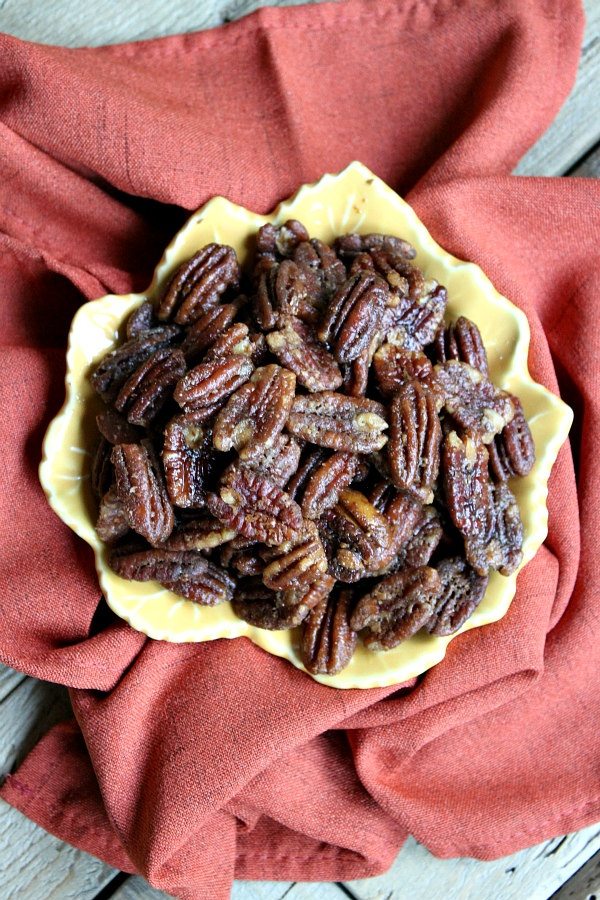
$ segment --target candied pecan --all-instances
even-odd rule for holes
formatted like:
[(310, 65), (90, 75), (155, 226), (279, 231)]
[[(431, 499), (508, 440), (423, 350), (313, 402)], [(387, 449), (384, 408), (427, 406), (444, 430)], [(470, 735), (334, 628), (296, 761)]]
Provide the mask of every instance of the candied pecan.
[[(187, 331), (186, 336), (181, 346), (182, 351), (188, 360), (200, 357), (225, 331), (235, 319), (242, 305), (240, 297), (236, 301), (226, 304), (211, 307), (195, 321)], [(247, 334), (249, 330), (243, 325)]]
[(207, 494), (207, 504), (210, 511), (229, 527), (246, 537), (273, 546), (296, 538), (302, 530), (303, 522), (300, 508), (290, 497), (267, 478), (245, 466), (240, 466), (229, 470), (225, 475), (222, 481), (219, 494)]
[(356, 632), (351, 629), (348, 620), (352, 609), (353, 597), (351, 590), (347, 588), (326, 598), (313, 608), (304, 622), (301, 645), (302, 660), (307, 670), (314, 674), (335, 675), (347, 666), (355, 651), (358, 639)]
[(128, 379), (122, 387), (115, 401), (115, 407), (120, 412), (125, 412), (130, 424), (148, 427), (170, 397), (176, 384), (186, 371), (186, 363), (182, 352), (178, 349), (163, 348), (158, 350), (142, 363)]
[(309, 446), (296, 472), (292, 477), (289, 482), (286, 489), (292, 499), (301, 505), (305, 490), (311, 476), (328, 457), (328, 451), (324, 448)]
[(249, 382), (236, 391), (219, 414), (215, 422), (213, 439), (215, 447), (220, 451), (237, 450), (242, 459), (249, 457), (260, 448), (265, 449), (271, 446), (285, 425), (294, 397), (296, 379), (294, 374), (276, 365), (272, 364), (255, 370)]
[(319, 290), (318, 282), (306, 277), (312, 272), (302, 268), (291, 260), (285, 260), (280, 263), (273, 263), (261, 273), (258, 279), (256, 292), (252, 301), (252, 307), (256, 321), (262, 330), (269, 331), (279, 325), (281, 316), (292, 315), (310, 322), (316, 320), (315, 297)]
[(402, 387), (394, 397), (390, 408), (390, 439), (388, 445), (388, 459), (393, 482), (398, 488), (412, 492), (420, 499), (429, 503), (433, 496), (433, 487), (438, 475), (440, 454), (441, 428), (436, 406), (435, 397), (429, 389), (418, 381), (413, 380)]
[(389, 342), (402, 347), (407, 350), (420, 350), (424, 346), (432, 342), (443, 318), (447, 303), (447, 290), (433, 281), (424, 283), (422, 292), (413, 297), (410, 288), (407, 296), (403, 297), (399, 295), (396, 306), (388, 306), (383, 315), (382, 326)]
[(109, 488), (113, 479), (113, 470), (111, 459), (112, 446), (109, 441), (102, 437), (93, 458), (90, 476), (92, 491), (97, 498), (101, 498)]
[(344, 391), (347, 395), (355, 397), (363, 396), (366, 394), (371, 365), (375, 354), (381, 343), (382, 339), (381, 331), (377, 331), (374, 335), (369, 346), (362, 351), (358, 357), (351, 362), (341, 366), (344, 382)]
[(332, 345), (337, 360), (341, 363), (348, 363), (359, 357), (362, 351), (368, 348), (379, 327), (388, 292), (387, 284), (375, 274), (366, 272), (353, 276), (338, 289), (329, 302), (321, 325), (318, 330), (318, 336), (321, 341)]
[(407, 383), (414, 380), (427, 383), (431, 378), (433, 370), (432, 364), (425, 354), (419, 350), (408, 350), (386, 341), (375, 353), (373, 363), (377, 384), (382, 394), (388, 396), (398, 391)]
[(518, 568), (522, 559), (523, 527), (517, 502), (513, 494), (505, 483), (500, 483), (492, 487), (494, 518), (494, 530), (489, 540), (474, 537), (465, 539), (465, 554), (468, 561), (478, 574), (485, 575), (490, 568), (497, 569), (502, 575), (510, 575)]
[(265, 586), (259, 578), (248, 578), (238, 584), (232, 603), (233, 610), (237, 616), (250, 624), (260, 628), (271, 630), (281, 630), (293, 628), (300, 624), (309, 612), (309, 608), (301, 600), (294, 605), (287, 605), (281, 602), (277, 594)]
[(441, 325), (435, 337), (434, 345), (437, 362), (441, 363), (451, 360), (461, 361), (480, 371), (487, 378), (489, 373), (487, 355), (479, 330), (476, 324), (468, 318), (461, 316), (455, 322), (445, 326)]
[(412, 534), (400, 549), (394, 565), (398, 568), (415, 568), (427, 565), (442, 539), (443, 532), (439, 517), (435, 509), (431, 506), (427, 506), (421, 510), (421, 515)]
[(297, 396), (293, 403), (286, 427), (292, 434), (318, 445), (348, 452), (368, 453), (379, 449), (385, 445), (387, 438), (382, 432), (387, 428), (384, 407), (375, 401), (364, 398), (348, 397), (335, 392), (326, 391), (305, 396)]
[(392, 534), (392, 546), (394, 554), (398, 553), (403, 546), (412, 538), (423, 517), (423, 506), (411, 494), (397, 491), (388, 483), (384, 481), (376, 484), (372, 489), (369, 495), (369, 499), (378, 511), (384, 515), (389, 524)]
[(336, 238), (334, 245), (339, 256), (343, 259), (353, 259), (358, 253), (368, 253), (374, 250), (382, 250), (390, 252), (405, 259), (413, 259), (416, 255), (415, 249), (406, 241), (394, 236), (375, 233), (363, 235), (352, 233)]
[(293, 253), (293, 261), (302, 266), (307, 266), (315, 272), (317, 276), (323, 301), (327, 300), (341, 285), (347, 278), (345, 267), (330, 246), (317, 239), (312, 239), (298, 244)]
[(169, 422), (165, 429), (162, 458), (167, 488), (171, 502), (177, 507), (200, 507), (204, 505), (206, 491), (216, 470), (217, 461), (212, 442), (212, 429), (197, 419), (197, 413), (191, 412), (176, 417)]
[(140, 429), (128, 422), (126, 418), (111, 408), (107, 408), (96, 416), (96, 422), (99, 432), (106, 440), (112, 444), (123, 443), (137, 443), (141, 439), (142, 433)]
[(513, 419), (515, 409), (511, 395), (497, 388), (478, 370), (463, 362), (451, 360), (445, 363), (436, 365), (434, 371), (437, 383), (443, 394), (443, 406), (456, 423), (465, 430), (479, 434), (482, 441), (487, 444)]
[(175, 551), (202, 550), (211, 549), (226, 543), (235, 538), (236, 532), (223, 526), (219, 520), (206, 513), (200, 517), (181, 522), (162, 546), (166, 549)]
[(309, 240), (309, 235), (302, 223), (296, 220), (288, 220), (282, 225), (277, 227), (270, 223), (264, 224), (257, 232), (256, 255), (259, 260), (266, 257), (274, 260), (291, 256), (295, 248), (301, 243)]
[(462, 441), (455, 432), (450, 432), (444, 439), (442, 454), (442, 464), (444, 480), (444, 489), (448, 510), (453, 523), (463, 536), (487, 544), (493, 532), (495, 518), (491, 483), (487, 472), (488, 460), (487, 450), (481, 441), (468, 435)]
[(265, 585), (276, 591), (306, 587), (316, 581), (318, 577), (327, 573), (327, 559), (316, 526), (308, 522), (300, 538), (289, 546), (285, 544), (279, 547), (274, 557), (265, 567), (262, 574)]
[(334, 506), (338, 501), (340, 492), (350, 486), (356, 474), (358, 465), (358, 457), (354, 454), (343, 452), (336, 452), (323, 461), (312, 472), (308, 478), (304, 490), (301, 505), (303, 515), (308, 519), (318, 519), (328, 509)]
[(158, 461), (149, 443), (141, 444), (120, 444), (113, 447), (111, 458), (115, 472), (117, 493), (125, 511), (130, 527), (152, 544), (160, 543), (168, 538), (174, 526), (174, 517)]
[(217, 359), (201, 363), (187, 373), (178, 383), (174, 392), (174, 398), (185, 411), (211, 407), (217, 410), (232, 393), (249, 379), (254, 369), (252, 362), (247, 357), (233, 355), (225, 359)]
[(358, 254), (354, 259), (350, 268), (350, 274), (355, 274), (361, 271), (374, 271), (387, 282), (390, 289), (386, 305), (390, 307), (396, 307), (402, 298), (409, 297), (414, 300), (423, 295), (426, 282), (420, 269), (410, 263), (404, 258), (389, 250), (381, 249), (373, 249), (367, 253), (365, 252)]
[(459, 630), (475, 610), (483, 598), (488, 584), (488, 575), (480, 576), (460, 556), (443, 560), (436, 568), (441, 584), (441, 590), (432, 615), (426, 625), (428, 631), (436, 635), (443, 636), (452, 634)]
[(222, 565), (228, 568), (233, 568), (240, 574), (244, 576), (250, 576), (261, 575), (264, 568), (264, 562), (259, 553), (259, 549), (262, 545), (258, 542), (254, 541), (249, 541), (239, 536), (232, 540), (222, 549), (220, 557)]
[(232, 599), (235, 581), (228, 573), (210, 561), (200, 552), (191, 550), (179, 551), (162, 549), (138, 550), (125, 547), (114, 551), (109, 558), (109, 565), (118, 575), (129, 580), (146, 581), (157, 581), (171, 590), (203, 605), (212, 606)]
[(374, 507), (362, 493), (349, 489), (341, 491), (338, 503), (331, 509), (325, 512), (319, 522), (319, 529), (328, 555), (331, 573), (341, 581), (352, 583), (377, 571), (390, 562), (393, 555), (393, 534), (392, 529), (386, 518)]
[(218, 359), (224, 359), (234, 356), (247, 356), (255, 365), (259, 365), (266, 353), (266, 346), (264, 335), (258, 333), (250, 335), (248, 326), (242, 323), (235, 323), (221, 334), (207, 351), (204, 358), (205, 362)]
[(150, 330), (154, 324), (154, 309), (152, 303), (148, 301), (144, 301), (141, 305), (136, 308), (129, 316), (126, 323), (126, 336), (128, 340), (135, 337), (141, 333)]
[(532, 436), (519, 399), (513, 396), (512, 401), (515, 412), (512, 420), (506, 424), (499, 435), (489, 444), (490, 468), (494, 477), (498, 481), (505, 481), (512, 477), (518, 476), (523, 477), (529, 474), (535, 461), (535, 450)]
[(324, 346), (315, 338), (311, 329), (300, 320), (292, 316), (281, 316), (279, 322), (280, 330), (273, 331), (266, 336), (266, 342), (269, 348), (283, 366), (295, 373), (298, 382), (312, 392), (337, 389), (342, 383), (342, 376), (339, 366)]
[(308, 609), (311, 609), (328, 596), (335, 584), (335, 579), (331, 576), (327, 574), (320, 574), (308, 585), (284, 590), (277, 593), (277, 597), (278, 603), (288, 606), (296, 606), (301, 603)]
[(229, 246), (210, 243), (203, 248), (177, 270), (158, 306), (157, 315), (159, 319), (164, 320), (174, 317), (175, 322), (182, 324), (190, 324), (204, 314), (208, 308), (217, 304), (221, 295), (228, 289), (235, 289), (239, 286), (240, 270), (235, 250)]
[(163, 326), (140, 333), (106, 355), (99, 363), (90, 377), (90, 382), (105, 402), (110, 403), (116, 396), (124, 383), (142, 363), (156, 351), (173, 343), (181, 332), (176, 326)]
[(297, 471), (300, 459), (301, 449), (299, 443), (289, 434), (278, 434), (270, 447), (248, 445), (244, 463), (248, 466), (259, 471), (279, 487), (283, 488)]
[(392, 649), (414, 634), (431, 619), (441, 587), (440, 578), (434, 569), (425, 566), (414, 569), (406, 569), (382, 580), (374, 589), (359, 600), (350, 620), (350, 626), (354, 631), (368, 630), (368, 634), (364, 636), (364, 643), (369, 649), (376, 650)]
[(111, 544), (123, 537), (129, 530), (129, 522), (122, 503), (118, 496), (115, 485), (112, 485), (102, 498), (96, 523), (96, 532), (99, 538), (106, 543)]

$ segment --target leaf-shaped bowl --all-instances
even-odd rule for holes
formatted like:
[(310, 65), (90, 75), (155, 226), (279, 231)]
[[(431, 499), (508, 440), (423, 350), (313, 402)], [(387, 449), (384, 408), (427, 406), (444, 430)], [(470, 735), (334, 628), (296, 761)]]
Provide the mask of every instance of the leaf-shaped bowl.
[[(527, 362), (530, 333), (526, 315), (498, 293), (479, 267), (455, 258), (437, 244), (410, 206), (360, 163), (354, 162), (338, 175), (325, 175), (317, 183), (303, 186), (269, 216), (259, 215), (217, 196), (195, 212), (167, 248), (156, 269), (150, 288), (142, 294), (109, 295), (81, 306), (72, 323), (67, 354), (66, 401), (50, 425), (44, 441), (40, 478), (50, 503), (60, 518), (94, 549), (100, 584), (109, 606), (134, 628), (155, 639), (176, 642), (197, 642), (246, 636), (266, 651), (286, 659), (303, 670), (298, 647), (298, 630), (273, 632), (253, 627), (235, 616), (229, 603), (207, 608), (181, 598), (157, 584), (121, 580), (107, 565), (107, 549), (95, 534), (96, 505), (90, 487), (91, 454), (97, 441), (95, 416), (100, 404), (88, 381), (89, 370), (116, 343), (122, 323), (137, 305), (160, 294), (176, 268), (205, 244), (213, 241), (234, 246), (242, 264), (247, 254), (248, 238), (267, 222), (279, 224), (292, 217), (303, 222), (311, 235), (327, 242), (348, 231), (392, 233), (409, 240), (417, 250), (416, 264), (448, 288), (450, 318), (465, 315), (477, 322), (487, 348), (492, 379), (499, 386), (520, 397), (533, 434), (537, 459), (531, 474), (511, 485), (518, 500), (524, 527), (523, 566), (533, 557), (547, 535), (547, 485), (552, 465), (570, 427), (573, 413), (563, 402), (529, 377)], [(350, 665), (336, 676), (311, 676), (324, 684), (339, 688), (366, 688), (401, 683), (429, 669), (444, 657), (447, 645), (456, 635), (442, 638), (421, 632), (389, 652), (371, 652), (360, 644)], [(462, 630), (483, 626), (503, 618), (515, 594), (517, 572), (508, 578), (493, 572), (483, 601)]]

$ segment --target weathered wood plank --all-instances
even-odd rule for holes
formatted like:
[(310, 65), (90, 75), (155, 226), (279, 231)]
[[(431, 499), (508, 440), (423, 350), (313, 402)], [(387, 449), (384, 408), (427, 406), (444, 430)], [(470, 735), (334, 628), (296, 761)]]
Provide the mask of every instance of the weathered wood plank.
[(345, 882), (346, 889), (359, 900), (471, 900), (475, 897), (479, 900), (546, 900), (600, 848), (600, 824), (567, 836), (544, 842), (536, 846), (494, 861), (484, 862), (466, 858), (445, 860), (435, 858), (422, 846), (409, 838), (393, 866), (387, 873), (377, 878)]
[(600, 178), (600, 145), (582, 159), (575, 168), (569, 173), (571, 177), (585, 177)]
[[(283, 896), (288, 900), (304, 900), (302, 896), (297, 897), (291, 893), (292, 883), (288, 882), (266, 882), (236, 881), (231, 894), (231, 900), (283, 900)], [(166, 900), (172, 896), (150, 887), (146, 881), (136, 876), (127, 879), (111, 896), (111, 900)], [(331, 900), (343, 900), (344, 896), (342, 892), (338, 890)], [(323, 894), (324, 900), (329, 900), (328, 896)], [(322, 886), (317, 884), (319, 891)]]
[(66, 690), (58, 686), (27, 678), (12, 692), (0, 706), (0, 778), (2, 778), (18, 764), (46, 731), (56, 723), (69, 717), (70, 705)]
[(548, 130), (529, 152), (525, 155), (517, 167), (516, 173), (523, 175), (560, 175), (566, 173), (600, 138), (600, 124), (598, 86), (600, 82), (600, 3), (596, 0), (584, 0), (586, 15), (586, 29), (576, 84), (569, 98)]
[(0, 703), (10, 693), (13, 691), (16, 686), (24, 680), (26, 676), (6, 666), (0, 665)]
[(600, 853), (598, 853), (585, 865), (565, 884), (552, 896), (552, 900), (597, 900), (600, 895)]

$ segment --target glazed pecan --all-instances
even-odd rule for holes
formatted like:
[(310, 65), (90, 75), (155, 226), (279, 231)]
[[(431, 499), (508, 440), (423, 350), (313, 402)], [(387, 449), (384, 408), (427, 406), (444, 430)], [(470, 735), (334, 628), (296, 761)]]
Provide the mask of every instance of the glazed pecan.
[(298, 606), (300, 603), (308, 609), (312, 609), (320, 602), (329, 595), (335, 584), (335, 579), (331, 576), (327, 574), (320, 574), (308, 585), (284, 590), (277, 593), (277, 602), (283, 605), (293, 607)]
[(180, 523), (164, 543), (162, 548), (175, 551), (208, 550), (223, 545), (235, 538), (236, 532), (223, 526), (219, 520), (204, 512), (201, 517), (197, 517)]
[(352, 630), (349, 624), (349, 617), (352, 610), (353, 598), (351, 590), (346, 588), (329, 596), (313, 608), (304, 622), (302, 634), (301, 649), (302, 660), (307, 670), (314, 674), (335, 675), (347, 666), (355, 651), (358, 639), (356, 632)]
[(300, 508), (290, 497), (267, 478), (245, 466), (239, 466), (228, 470), (221, 483), (219, 494), (207, 494), (207, 504), (210, 511), (226, 525), (247, 538), (274, 546), (297, 538), (304, 527)]
[(180, 330), (175, 326), (163, 326), (140, 333), (112, 351), (101, 360), (90, 377), (91, 384), (105, 402), (109, 403), (114, 399), (125, 382), (142, 363), (156, 351), (172, 344), (180, 334)]
[(387, 251), (407, 260), (415, 258), (416, 254), (414, 247), (406, 241), (394, 236), (375, 233), (363, 235), (352, 233), (337, 238), (334, 243), (335, 248), (339, 256), (345, 260), (353, 260), (357, 254), (380, 250)]
[(388, 521), (362, 493), (346, 488), (340, 494), (338, 503), (331, 509), (325, 512), (319, 522), (319, 529), (328, 555), (330, 573), (342, 582), (351, 583), (378, 571), (390, 562), (394, 555), (393, 538), (393, 529)]
[(407, 350), (394, 344), (386, 342), (374, 353), (373, 364), (378, 387), (382, 394), (388, 396), (398, 391), (406, 384), (411, 381), (421, 381), (426, 383), (431, 379), (433, 370), (432, 364), (425, 354), (419, 350)]
[(298, 244), (293, 253), (292, 259), (302, 267), (308, 267), (316, 273), (320, 288), (320, 292), (324, 302), (336, 291), (347, 278), (345, 267), (330, 246), (317, 239), (312, 239)]
[(282, 603), (278, 594), (265, 586), (259, 578), (247, 578), (240, 582), (235, 592), (232, 604), (234, 612), (237, 616), (255, 627), (271, 630), (280, 630), (294, 628), (304, 620), (309, 612), (309, 607), (300, 600), (294, 605)]
[(356, 474), (358, 466), (358, 458), (354, 453), (336, 452), (325, 459), (314, 469), (308, 478), (305, 484), (301, 506), (304, 517), (311, 520), (319, 519), (323, 512), (335, 505), (338, 501), (341, 491), (350, 486)]
[(441, 541), (443, 532), (439, 517), (435, 509), (431, 506), (425, 506), (414, 532), (400, 549), (393, 568), (417, 568), (428, 564)]
[(465, 538), (471, 538), (486, 545), (492, 536), (495, 520), (492, 487), (488, 474), (488, 451), (481, 441), (468, 435), (463, 440), (454, 432), (450, 432), (444, 439), (442, 454), (442, 462), (445, 497), (449, 513), (453, 523)]
[(266, 342), (269, 348), (283, 366), (295, 373), (297, 382), (312, 392), (327, 390), (334, 390), (342, 385), (342, 376), (339, 366), (324, 346), (315, 338), (311, 329), (300, 320), (292, 316), (281, 316), (279, 320), (280, 330), (273, 331), (266, 336)]
[(279, 547), (274, 557), (265, 567), (262, 574), (265, 585), (276, 591), (282, 591), (288, 589), (306, 588), (327, 572), (327, 559), (316, 526), (308, 522), (301, 537), (289, 546), (285, 544)]
[(339, 288), (329, 302), (321, 325), (318, 330), (318, 336), (321, 341), (332, 345), (336, 359), (341, 363), (348, 363), (359, 357), (363, 350), (368, 348), (380, 324), (388, 293), (387, 284), (374, 273), (362, 273), (352, 277)]
[(201, 553), (193, 550), (179, 551), (160, 549), (140, 550), (136, 548), (120, 548), (113, 552), (108, 562), (114, 572), (124, 578), (140, 581), (157, 581), (177, 593), (203, 605), (212, 606), (232, 599), (235, 581), (230, 575), (210, 561)]
[(124, 443), (137, 443), (141, 440), (142, 434), (141, 430), (128, 422), (126, 418), (111, 408), (107, 408), (96, 416), (96, 424), (101, 435), (111, 444)]
[(154, 309), (152, 303), (145, 301), (134, 310), (128, 318), (126, 324), (126, 337), (128, 340), (135, 337), (143, 332), (150, 330), (155, 323), (154, 318)]
[[(194, 322), (186, 332), (186, 336), (181, 346), (182, 351), (188, 361), (198, 359), (225, 332), (235, 319), (242, 305), (242, 299), (238, 298), (235, 302), (212, 306)], [(247, 326), (239, 326), (245, 329), (246, 336), (248, 332)]]
[(264, 332), (279, 326), (282, 316), (292, 315), (308, 322), (314, 322), (318, 316), (319, 286), (318, 281), (310, 269), (303, 268), (289, 259), (279, 263), (272, 263), (261, 272), (258, 278), (256, 292), (251, 304), (256, 322)]
[(326, 391), (305, 396), (297, 396), (293, 403), (286, 427), (292, 434), (318, 445), (348, 452), (368, 453), (383, 447), (387, 441), (387, 437), (382, 433), (387, 427), (384, 407), (375, 401), (364, 398), (348, 397), (335, 392)]
[(112, 544), (124, 536), (129, 530), (129, 520), (117, 492), (116, 486), (112, 485), (101, 499), (98, 516), (96, 523), (96, 532), (101, 540), (108, 544)]
[(204, 505), (206, 492), (216, 471), (217, 461), (212, 442), (212, 429), (202, 422), (202, 414), (199, 422), (196, 413), (191, 412), (176, 417), (169, 422), (165, 429), (162, 459), (168, 493), (172, 504), (179, 507), (200, 507)]
[(356, 631), (368, 630), (363, 639), (366, 646), (373, 650), (387, 650), (395, 647), (418, 631), (431, 619), (441, 588), (440, 578), (434, 569), (425, 566), (414, 569), (406, 569), (382, 580), (374, 589), (359, 600), (350, 620), (350, 627)]
[(388, 459), (393, 483), (400, 489), (409, 491), (424, 502), (430, 502), (433, 497), (433, 487), (438, 475), (440, 454), (441, 428), (436, 406), (435, 396), (428, 388), (414, 379), (402, 387), (394, 397), (390, 408), (390, 439), (388, 445)]
[(296, 220), (288, 220), (282, 225), (277, 227), (270, 223), (265, 224), (257, 231), (256, 254), (258, 259), (266, 258), (275, 260), (290, 257), (298, 245), (309, 240), (309, 236), (303, 224)]
[(239, 286), (240, 271), (235, 250), (228, 246), (211, 243), (204, 247), (177, 270), (158, 306), (157, 317), (162, 320), (173, 318), (178, 324), (190, 324), (202, 316), (208, 308), (217, 304), (222, 294), (229, 289), (234, 290)]
[(476, 369), (463, 362), (452, 360), (445, 363), (436, 365), (434, 369), (436, 380), (443, 395), (444, 408), (461, 428), (473, 433), (477, 433), (485, 444), (490, 443), (493, 439), (513, 418), (515, 409), (511, 395), (497, 388)]
[(308, 483), (313, 472), (315, 472), (328, 457), (329, 453), (326, 449), (309, 445), (296, 472), (291, 478), (286, 488), (291, 498), (301, 505), (305, 490)]
[(449, 635), (459, 630), (475, 610), (483, 598), (488, 584), (488, 576), (478, 575), (462, 557), (455, 557), (441, 561), (436, 569), (441, 583), (441, 590), (432, 615), (426, 625), (428, 632), (441, 636)]
[(92, 491), (97, 498), (101, 498), (109, 488), (113, 480), (113, 467), (111, 461), (112, 444), (102, 436), (93, 458), (90, 476)]
[(174, 526), (174, 516), (158, 461), (148, 441), (141, 444), (120, 444), (113, 447), (111, 458), (115, 472), (117, 495), (124, 508), (130, 528), (142, 536), (151, 544), (159, 544), (168, 538)]
[(487, 355), (478, 326), (470, 319), (461, 316), (455, 322), (445, 326), (441, 325), (436, 335), (434, 344), (437, 362), (441, 363), (451, 360), (461, 361), (480, 371), (487, 378), (489, 373)]
[(383, 315), (382, 326), (389, 342), (408, 350), (420, 350), (425, 345), (431, 343), (443, 318), (447, 303), (447, 293), (445, 288), (435, 282), (424, 282), (422, 295), (413, 296), (410, 291), (406, 296), (395, 295), (397, 299), (396, 306), (388, 306)]
[(535, 461), (535, 450), (532, 436), (519, 399), (513, 396), (512, 401), (515, 412), (512, 419), (493, 440), (489, 445), (490, 465), (491, 472), (497, 481), (505, 481), (512, 477), (518, 476), (523, 477), (529, 474)]
[(279, 487), (283, 488), (297, 471), (300, 459), (301, 449), (299, 444), (292, 435), (278, 433), (270, 447), (248, 445), (244, 463), (267, 477)]
[(392, 549), (396, 559), (392, 564), (394, 568), (399, 568), (398, 555), (416, 535), (423, 519), (423, 506), (409, 493), (397, 491), (386, 481), (377, 483), (369, 494), (369, 498), (377, 510), (383, 514), (391, 528), (392, 538)]
[(132, 424), (145, 427), (149, 426), (171, 395), (176, 384), (186, 371), (186, 363), (182, 352), (178, 349), (164, 348), (158, 350), (142, 363), (128, 379), (122, 387), (115, 401), (115, 407), (120, 412), (126, 413), (128, 421)]
[(296, 379), (294, 373), (273, 364), (255, 370), (249, 382), (236, 391), (219, 414), (215, 422), (213, 439), (215, 447), (220, 451), (237, 450), (242, 459), (250, 457), (259, 449), (263, 450), (270, 447), (285, 425), (294, 397)]
[(259, 542), (248, 540), (239, 535), (230, 541), (223, 548), (220, 555), (221, 564), (228, 569), (233, 568), (241, 575), (246, 576), (256, 576), (262, 574), (264, 567), (264, 561), (261, 556), (259, 551), (262, 546)]
[(494, 519), (494, 529), (490, 539), (469, 538), (465, 540), (465, 555), (472, 567), (481, 575), (485, 575), (490, 568), (498, 570), (502, 575), (510, 575), (518, 568), (522, 559), (523, 527), (517, 502), (513, 494), (505, 483), (500, 483), (492, 487)]
[(216, 359), (201, 363), (186, 374), (178, 383), (174, 392), (174, 398), (185, 411), (203, 409), (210, 409), (214, 411), (222, 406), (229, 396), (248, 380), (252, 374), (254, 369), (252, 362), (245, 355), (233, 355), (225, 359)]
[(205, 362), (218, 359), (226, 359), (232, 356), (246, 356), (256, 365), (260, 365), (266, 353), (266, 343), (263, 335), (259, 333), (250, 335), (248, 326), (242, 323), (235, 323), (228, 328), (218, 337), (207, 351), (204, 358)]

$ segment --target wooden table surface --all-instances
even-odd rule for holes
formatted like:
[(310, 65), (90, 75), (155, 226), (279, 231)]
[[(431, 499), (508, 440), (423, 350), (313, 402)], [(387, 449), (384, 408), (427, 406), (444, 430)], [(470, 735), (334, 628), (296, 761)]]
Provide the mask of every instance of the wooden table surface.
[[(468, 859), (439, 860), (410, 838), (389, 873), (377, 878), (336, 884), (235, 882), (233, 900), (342, 900), (349, 897), (359, 900), (548, 900), (595, 900), (595, 891), (600, 892), (600, 823), (490, 863)], [(155, 0), (96, 0), (92, 5), (73, 0), (0, 0), (0, 30), (31, 40), (68, 46), (95, 45), (154, 37), (212, 27), (266, 5), (297, 5), (300, 0), (173, 0), (168, 4)], [(124, 875), (98, 860), (55, 839), (0, 800), (0, 900), (155, 900), (168, 896), (149, 887), (143, 879)], [(600, 177), (600, 0), (586, 0), (587, 25), (578, 78), (573, 92), (552, 126), (520, 163), (515, 172), (524, 175)], [(0, 666), (0, 779), (15, 768), (47, 728), (69, 715), (69, 702), (65, 689), (41, 682)]]

